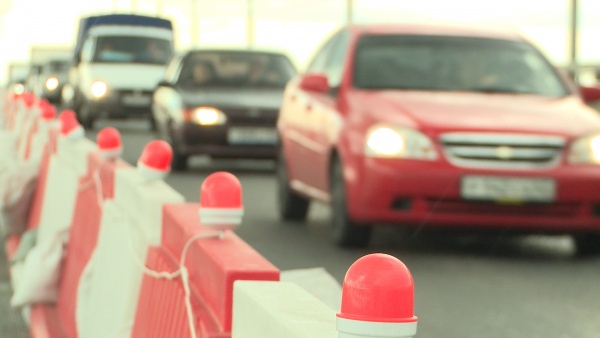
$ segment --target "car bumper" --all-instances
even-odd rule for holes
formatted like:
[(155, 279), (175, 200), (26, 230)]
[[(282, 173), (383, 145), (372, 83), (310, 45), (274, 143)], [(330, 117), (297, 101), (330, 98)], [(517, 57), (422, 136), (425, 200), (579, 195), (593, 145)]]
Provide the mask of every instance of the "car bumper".
[(202, 126), (192, 123), (185, 123), (175, 126), (174, 135), (178, 150), (181, 154), (192, 155), (205, 154), (214, 157), (272, 159), (276, 157), (278, 140), (275, 126), (273, 121), (272, 125), (231, 125), (209, 126)]
[(105, 116), (111, 118), (147, 116), (151, 115), (151, 93), (149, 92), (134, 93), (130, 91), (112, 91), (105, 96), (100, 98), (88, 98), (86, 101), (91, 114), (97, 116)]
[[(414, 226), (512, 229), (517, 230), (540, 232), (562, 232), (595, 231), (600, 229), (600, 168), (591, 166), (567, 166), (541, 171), (468, 170), (437, 162), (361, 158), (356, 165), (347, 167), (346, 174), (348, 192), (349, 214), (357, 221), (371, 223), (390, 223)], [(553, 201), (540, 203), (517, 201), (504, 202), (491, 200), (471, 200), (461, 196), (461, 179), (467, 175), (552, 179), (555, 183), (555, 196)]]

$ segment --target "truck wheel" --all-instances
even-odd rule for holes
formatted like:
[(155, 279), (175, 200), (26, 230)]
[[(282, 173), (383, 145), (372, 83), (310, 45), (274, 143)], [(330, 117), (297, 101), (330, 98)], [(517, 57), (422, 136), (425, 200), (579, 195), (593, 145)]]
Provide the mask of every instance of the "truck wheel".
[(577, 234), (573, 235), (576, 246), (577, 253), (579, 256), (583, 256), (600, 255), (600, 233), (583, 233), (581, 234)]
[(79, 117), (81, 125), (87, 130), (93, 130), (94, 126), (95, 119), (90, 109), (86, 104), (82, 104), (79, 110)]
[(332, 225), (332, 237), (335, 243), (343, 247), (365, 247), (369, 244), (372, 232), (372, 226), (369, 224), (360, 224), (351, 220), (348, 214), (347, 207), (347, 201), (345, 185), (345, 181), (343, 175), (343, 169), (339, 159), (335, 158), (332, 163), (331, 174), (331, 191)]
[(282, 147), (281, 148), (277, 160), (276, 168), (277, 180), (277, 203), (278, 209), (281, 219), (293, 221), (302, 221), (306, 219), (310, 202), (310, 200), (295, 193), (290, 189), (284, 153)]

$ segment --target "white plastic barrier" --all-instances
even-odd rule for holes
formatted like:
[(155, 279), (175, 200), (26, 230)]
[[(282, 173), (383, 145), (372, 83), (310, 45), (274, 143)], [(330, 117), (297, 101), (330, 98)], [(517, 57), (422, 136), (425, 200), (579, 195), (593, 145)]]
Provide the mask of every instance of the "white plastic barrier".
[(336, 312), (306, 291), (293, 283), (279, 282), (236, 282), (234, 288), (233, 317), (232, 338), (242, 338), (259, 337), (264, 338), (299, 337), (378, 338), (410, 338), (415, 336), (417, 331), (417, 318), (414, 314), (414, 285), (411, 273), (405, 265), (395, 257), (384, 254), (370, 254), (357, 259), (347, 272), (344, 281), (340, 311)]
[(36, 244), (27, 255), (23, 263), (15, 264), (11, 269), (11, 278), (14, 290), (11, 306), (20, 307), (32, 302), (55, 301), (57, 294), (58, 272), (63, 252), (63, 245), (68, 239), (68, 233), (73, 216), (79, 180), (86, 173), (88, 154), (96, 149), (95, 144), (87, 139), (68, 139), (62, 136), (59, 143), (58, 153), (50, 158), (46, 188), (44, 192), (40, 221), (37, 227), (37, 239)]
[(237, 281), (234, 285), (234, 296), (232, 338), (273, 338), (277, 337), (296, 338), (334, 338), (338, 337), (335, 320), (335, 311), (295, 283), (287, 282), (263, 282)]
[(148, 247), (160, 244), (162, 225), (163, 205), (169, 203), (183, 203), (185, 198), (161, 180), (149, 180), (141, 176), (137, 170), (122, 170), (116, 172), (115, 183), (115, 197), (113, 201), (108, 201), (104, 204), (97, 247), (80, 281), (77, 300), (77, 323), (79, 336), (89, 338), (105, 338), (130, 337), (144, 271), (143, 267)]

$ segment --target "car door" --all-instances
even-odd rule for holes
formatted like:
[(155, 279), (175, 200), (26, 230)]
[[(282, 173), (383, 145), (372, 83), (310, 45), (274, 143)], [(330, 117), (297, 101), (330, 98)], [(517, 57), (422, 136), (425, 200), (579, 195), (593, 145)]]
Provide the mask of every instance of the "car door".
[[(288, 90), (282, 111), (284, 115), (285, 126), (286, 150), (288, 168), (292, 186), (296, 189), (315, 197), (320, 198), (326, 197), (326, 190), (317, 189), (320, 174), (315, 173), (315, 164), (323, 162), (326, 150), (319, 141), (318, 132), (323, 128), (319, 125), (323, 120), (324, 108), (330, 105), (331, 99), (328, 94), (322, 94), (306, 91), (296, 86)], [(327, 62), (334, 47), (340, 36), (339, 32), (331, 37), (316, 54), (308, 68), (307, 73), (325, 73)]]
[(313, 117), (314, 121), (311, 132), (315, 145), (314, 149), (319, 151), (313, 152), (309, 159), (314, 166), (312, 181), (314, 182), (314, 187), (320, 191), (329, 192), (329, 173), (330, 175), (329, 163), (333, 142), (335, 142), (335, 136), (341, 127), (341, 118), (337, 103), (338, 99), (338, 91), (342, 80), (346, 58), (348, 51), (348, 47), (350, 40), (350, 33), (345, 30), (340, 32), (337, 39), (331, 49), (325, 64), (323, 71), (327, 76), (331, 90), (327, 93), (314, 94), (315, 103), (313, 109)]

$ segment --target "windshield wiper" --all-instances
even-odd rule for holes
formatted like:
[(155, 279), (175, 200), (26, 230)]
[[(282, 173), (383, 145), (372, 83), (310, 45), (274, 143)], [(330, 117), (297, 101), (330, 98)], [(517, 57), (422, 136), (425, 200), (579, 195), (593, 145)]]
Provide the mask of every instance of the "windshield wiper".
[(476, 87), (467, 89), (466, 91), (478, 92), (485, 93), (499, 93), (520, 94), (535, 94), (534, 92), (521, 90), (515, 88), (509, 87), (500, 87), (486, 86), (482, 86), (480, 87)]

